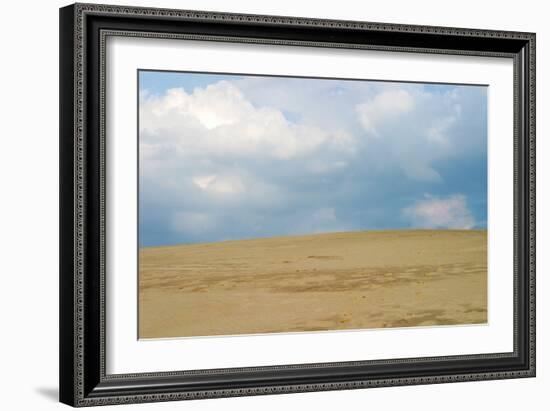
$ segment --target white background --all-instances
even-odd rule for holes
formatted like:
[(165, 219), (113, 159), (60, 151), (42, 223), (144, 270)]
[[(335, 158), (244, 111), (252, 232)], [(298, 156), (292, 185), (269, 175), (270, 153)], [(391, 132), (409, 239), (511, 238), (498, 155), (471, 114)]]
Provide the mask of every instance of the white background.
[[(209, 368), (216, 368), (415, 357), (504, 352), (513, 352), (513, 224), (513, 106), (513, 68), (511, 59), (425, 55), (374, 51), (275, 46), (114, 37), (107, 41), (107, 166), (107, 251), (106, 284), (107, 300), (107, 373), (130, 373)], [(137, 171), (136, 106), (128, 104), (138, 93), (135, 73), (138, 68), (145, 68), (232, 72), (243, 72), (326, 77), (369, 78), (392, 80), (451, 82), (488, 85), (488, 148), (489, 158), (488, 199), (488, 324), (467, 326), (400, 328), (313, 333), (288, 333), (231, 337), (144, 340), (136, 340), (137, 310)]]
[[(2, 195), (0, 207), (0, 270), (3, 281), (0, 291), (1, 334), (0, 347), (1, 387), (0, 406), (4, 409), (46, 410), (64, 407), (56, 402), (57, 392), (58, 331), (57, 312), (58, 290), (58, 54), (58, 7), (67, 4), (60, 1), (26, 1), (4, 5), (1, 33), (3, 63), (0, 69), (2, 147), (0, 151), (0, 186)], [(532, 31), (537, 32), (537, 107), (538, 157), (537, 174), (539, 182), (537, 200), (538, 214), (538, 377), (534, 379), (498, 381), (299, 394), (128, 406), (119, 409), (171, 409), (210, 410), (219, 409), (236, 410), (317, 408), (376, 409), (462, 410), (466, 408), (509, 410), (523, 408), (544, 409), (550, 384), (550, 358), (547, 353), (550, 303), (544, 296), (550, 292), (550, 285), (545, 274), (550, 271), (549, 248), (549, 217), (542, 211), (550, 209), (549, 192), (545, 177), (550, 171), (550, 163), (542, 161), (549, 149), (548, 136), (550, 123), (542, 114), (550, 110), (548, 79), (543, 75), (550, 70), (550, 29), (547, 25), (544, 3), (531, 0), (521, 2), (493, 1), (483, 2), (467, 0), (449, 3), (426, 1), (357, 2), (352, 0), (305, 2), (286, 0), (270, 2), (207, 0), (170, 0), (117, 2), (113, 3), (152, 6), (359, 20)]]

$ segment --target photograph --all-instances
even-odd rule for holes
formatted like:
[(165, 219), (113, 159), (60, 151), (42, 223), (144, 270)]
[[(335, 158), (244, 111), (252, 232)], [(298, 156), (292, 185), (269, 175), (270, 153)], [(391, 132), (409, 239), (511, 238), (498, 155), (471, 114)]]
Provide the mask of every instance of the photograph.
[[(49, 298), (59, 295), (57, 328), (42, 320), (58, 353), (58, 398), (61, 403), (76, 407), (249, 397), (252, 409), (265, 408), (261, 397), (276, 405), (275, 394), (312, 393), (294, 396), (278, 395), (282, 402), (321, 397), (313, 393), (344, 390), (327, 409), (345, 405), (353, 395), (372, 408), (402, 408), (430, 396), (434, 404), (447, 403), (449, 389), (483, 396), (483, 407), (518, 408), (538, 389), (536, 346), (536, 218), (536, 61), (542, 54), (536, 32), (547, 30), (540, 13), (530, 20), (531, 6), (495, 14), (493, 8), (462, 7), (433, 14), (437, 7), (398, 7), (381, 4), (366, 9), (338, 6), (329, 12), (305, 3), (245, 8), (209, 5), (203, 10), (169, 1), (163, 5), (60, 4), (58, 40), (59, 61), (51, 65), (56, 80), (40, 82), (46, 88), (59, 85), (58, 116), (47, 101), (31, 125), (28, 114), (13, 130), (29, 123), (42, 143), (46, 119), (59, 128), (58, 153), (31, 149), (59, 168), (58, 179), (50, 183), (58, 198), (58, 213), (59, 253), (31, 245), (20, 221), (8, 213), (19, 235), (10, 238), (45, 255), (16, 261), (59, 261), (58, 288), (31, 287)], [(37, 197), (34, 193), (26, 219), (36, 214)], [(48, 174), (41, 170), (26, 187), (45, 188), (34, 180)], [(524, 384), (524, 391), (502, 389), (504, 385)], [(46, 311), (30, 310), (29, 324)], [(17, 164), (29, 164), (7, 150)], [(56, 92), (38, 93), (38, 98), (56, 96)], [(15, 64), (18, 71), (37, 64)], [(359, 390), (385, 387), (363, 395)]]
[(487, 324), (488, 176), (487, 85), (430, 83), (363, 79), (272, 76), (255, 74), (194, 72), (141, 69), (137, 71), (138, 147), (138, 339), (220, 336)]

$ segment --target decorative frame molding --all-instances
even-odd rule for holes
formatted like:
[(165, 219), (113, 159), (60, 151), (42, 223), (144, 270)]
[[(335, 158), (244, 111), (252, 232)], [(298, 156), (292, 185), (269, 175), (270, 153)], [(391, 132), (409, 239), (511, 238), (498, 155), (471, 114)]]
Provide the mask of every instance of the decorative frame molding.
[[(529, 33), (347, 21), (85, 4), (77, 4), (60, 9), (60, 234), (60, 401), (75, 406), (84, 406), (312, 391), (528, 377), (535, 376), (535, 34)], [(513, 58), (514, 67), (514, 351), (509, 353), (333, 363), (131, 374), (107, 375), (105, 371), (105, 51), (107, 36), (147, 37), (340, 48), (356, 48), (374, 50)], [(440, 369), (443, 362), (449, 367)]]

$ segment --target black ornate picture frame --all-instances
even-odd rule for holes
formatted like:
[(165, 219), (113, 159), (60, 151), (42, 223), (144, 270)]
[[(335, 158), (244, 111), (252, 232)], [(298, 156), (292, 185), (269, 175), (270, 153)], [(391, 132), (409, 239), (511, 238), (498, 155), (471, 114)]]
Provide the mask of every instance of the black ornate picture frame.
[[(74, 4), (60, 10), (60, 340), (60, 401), (73, 406), (85, 406), (360, 388), (528, 377), (535, 377), (535, 34), (531, 33), (298, 18), (84, 4)], [(388, 360), (384, 359), (341, 362), (198, 370), (175, 370), (168, 372), (128, 374), (106, 374), (106, 334), (105, 264), (106, 255), (105, 172), (105, 120), (105, 47), (108, 36), (118, 36), (206, 40), (229, 42), (374, 50), (509, 58), (514, 62), (514, 176), (514, 228), (514, 348), (513, 352)]]

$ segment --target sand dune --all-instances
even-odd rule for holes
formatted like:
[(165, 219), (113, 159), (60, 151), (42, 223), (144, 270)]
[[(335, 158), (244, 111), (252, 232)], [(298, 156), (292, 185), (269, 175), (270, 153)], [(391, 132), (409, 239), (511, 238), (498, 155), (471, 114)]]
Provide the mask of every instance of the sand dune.
[(152, 338), (285, 332), (485, 323), (487, 319), (487, 230), (400, 230), (336, 233), (160, 247), (140, 248), (139, 309), (139, 338)]

